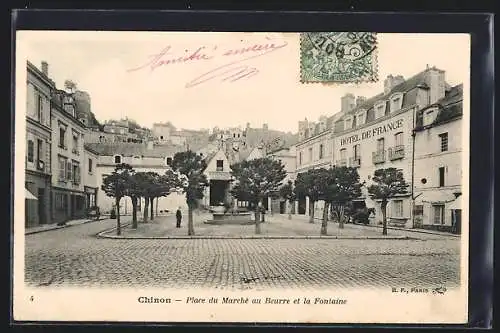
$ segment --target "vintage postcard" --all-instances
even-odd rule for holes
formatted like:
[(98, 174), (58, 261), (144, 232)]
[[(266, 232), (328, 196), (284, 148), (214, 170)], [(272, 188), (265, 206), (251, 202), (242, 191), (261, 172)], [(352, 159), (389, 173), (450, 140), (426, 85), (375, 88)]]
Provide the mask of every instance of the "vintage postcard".
[(14, 280), (13, 314), (16, 321), (54, 321), (356, 323), (467, 323), (468, 260), (470, 36), (466, 34), (403, 34), (367, 32), (264, 33), (61, 31), (16, 31)]

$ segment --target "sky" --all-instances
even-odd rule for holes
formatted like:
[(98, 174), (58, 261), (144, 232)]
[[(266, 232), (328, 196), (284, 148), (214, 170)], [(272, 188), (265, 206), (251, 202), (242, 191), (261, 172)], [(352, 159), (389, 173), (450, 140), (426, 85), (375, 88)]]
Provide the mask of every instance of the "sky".
[[(315, 121), (322, 115), (330, 116), (340, 111), (340, 97), (348, 93), (369, 98), (383, 91), (383, 80), (390, 74), (408, 78), (431, 65), (446, 71), (446, 81), (452, 85), (469, 82), (470, 62), (470, 38), (464, 34), (377, 34), (378, 49), (377, 56), (379, 81), (374, 83), (348, 84), (300, 83), (300, 52), (299, 33), (223, 33), (201, 32), (133, 32), (21, 31), (17, 37), (17, 61), (29, 60), (39, 68), (42, 61), (49, 63), (49, 75), (60, 90), (64, 88), (64, 81), (69, 79), (75, 82), (80, 90), (88, 92), (91, 97), (91, 109), (99, 121), (128, 117), (149, 128), (153, 123), (170, 121), (178, 128), (194, 129), (219, 127), (220, 128), (244, 126), (248, 123), (253, 127), (260, 127), (267, 123), (270, 129), (297, 132), (299, 120), (307, 119)], [(194, 86), (188, 86), (201, 76), (207, 78), (210, 73), (218, 73), (236, 66), (244, 66), (235, 71), (246, 70), (247, 77), (232, 82), (219, 75)], [(272, 52), (239, 62), (253, 53), (236, 54), (235, 50), (255, 45), (274, 45)], [(166, 60), (176, 59), (192, 55), (187, 61), (165, 63)], [(163, 65), (152, 66), (153, 59), (163, 59)]]

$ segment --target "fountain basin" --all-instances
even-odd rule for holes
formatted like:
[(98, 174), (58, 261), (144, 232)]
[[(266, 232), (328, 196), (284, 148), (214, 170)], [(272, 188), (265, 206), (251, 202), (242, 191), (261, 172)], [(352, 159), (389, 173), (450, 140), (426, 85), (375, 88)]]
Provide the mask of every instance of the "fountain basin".
[(241, 212), (236, 214), (218, 213), (212, 213), (213, 219), (205, 221), (206, 224), (223, 225), (243, 225), (252, 224), (256, 223), (252, 219), (252, 212)]

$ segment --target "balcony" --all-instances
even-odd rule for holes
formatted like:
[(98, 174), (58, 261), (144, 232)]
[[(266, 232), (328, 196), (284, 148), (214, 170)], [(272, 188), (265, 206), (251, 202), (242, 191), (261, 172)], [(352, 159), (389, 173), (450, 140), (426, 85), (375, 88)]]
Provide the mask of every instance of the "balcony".
[(372, 160), (374, 164), (378, 164), (386, 162), (385, 161), (385, 150), (379, 150), (381, 151), (376, 151), (372, 153)]
[(361, 159), (358, 155), (357, 157), (351, 157), (349, 160), (349, 164), (351, 167), (355, 167), (356, 168), (360, 167), (361, 161)]
[(401, 159), (403, 159), (405, 155), (404, 146), (405, 145), (399, 145), (388, 149), (389, 158), (391, 161)]
[(340, 167), (344, 167), (347, 166), (347, 159), (341, 159), (336, 161), (336, 165)]

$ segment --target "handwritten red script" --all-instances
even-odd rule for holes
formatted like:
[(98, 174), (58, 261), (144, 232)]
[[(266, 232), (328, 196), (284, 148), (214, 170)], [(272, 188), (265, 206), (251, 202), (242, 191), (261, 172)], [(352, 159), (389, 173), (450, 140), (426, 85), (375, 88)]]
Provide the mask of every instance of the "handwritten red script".
[(145, 63), (135, 68), (128, 69), (127, 72), (133, 72), (141, 70), (148, 70), (153, 71), (161, 67), (166, 66), (207, 61), (217, 58), (229, 58), (232, 60), (217, 67), (213, 68), (189, 81), (185, 86), (187, 89), (218, 78), (222, 81), (233, 82), (245, 78), (249, 78), (259, 73), (258, 69), (245, 63), (252, 59), (274, 52), (289, 45), (286, 41), (279, 41), (279, 43), (275, 43), (267, 36), (268, 43), (256, 44), (244, 47), (231, 48), (219, 50), (217, 46), (211, 47), (201, 46), (194, 50), (185, 50), (184, 55), (175, 55), (174, 51), (170, 45), (162, 49), (159, 53), (149, 56), (150, 59)]

